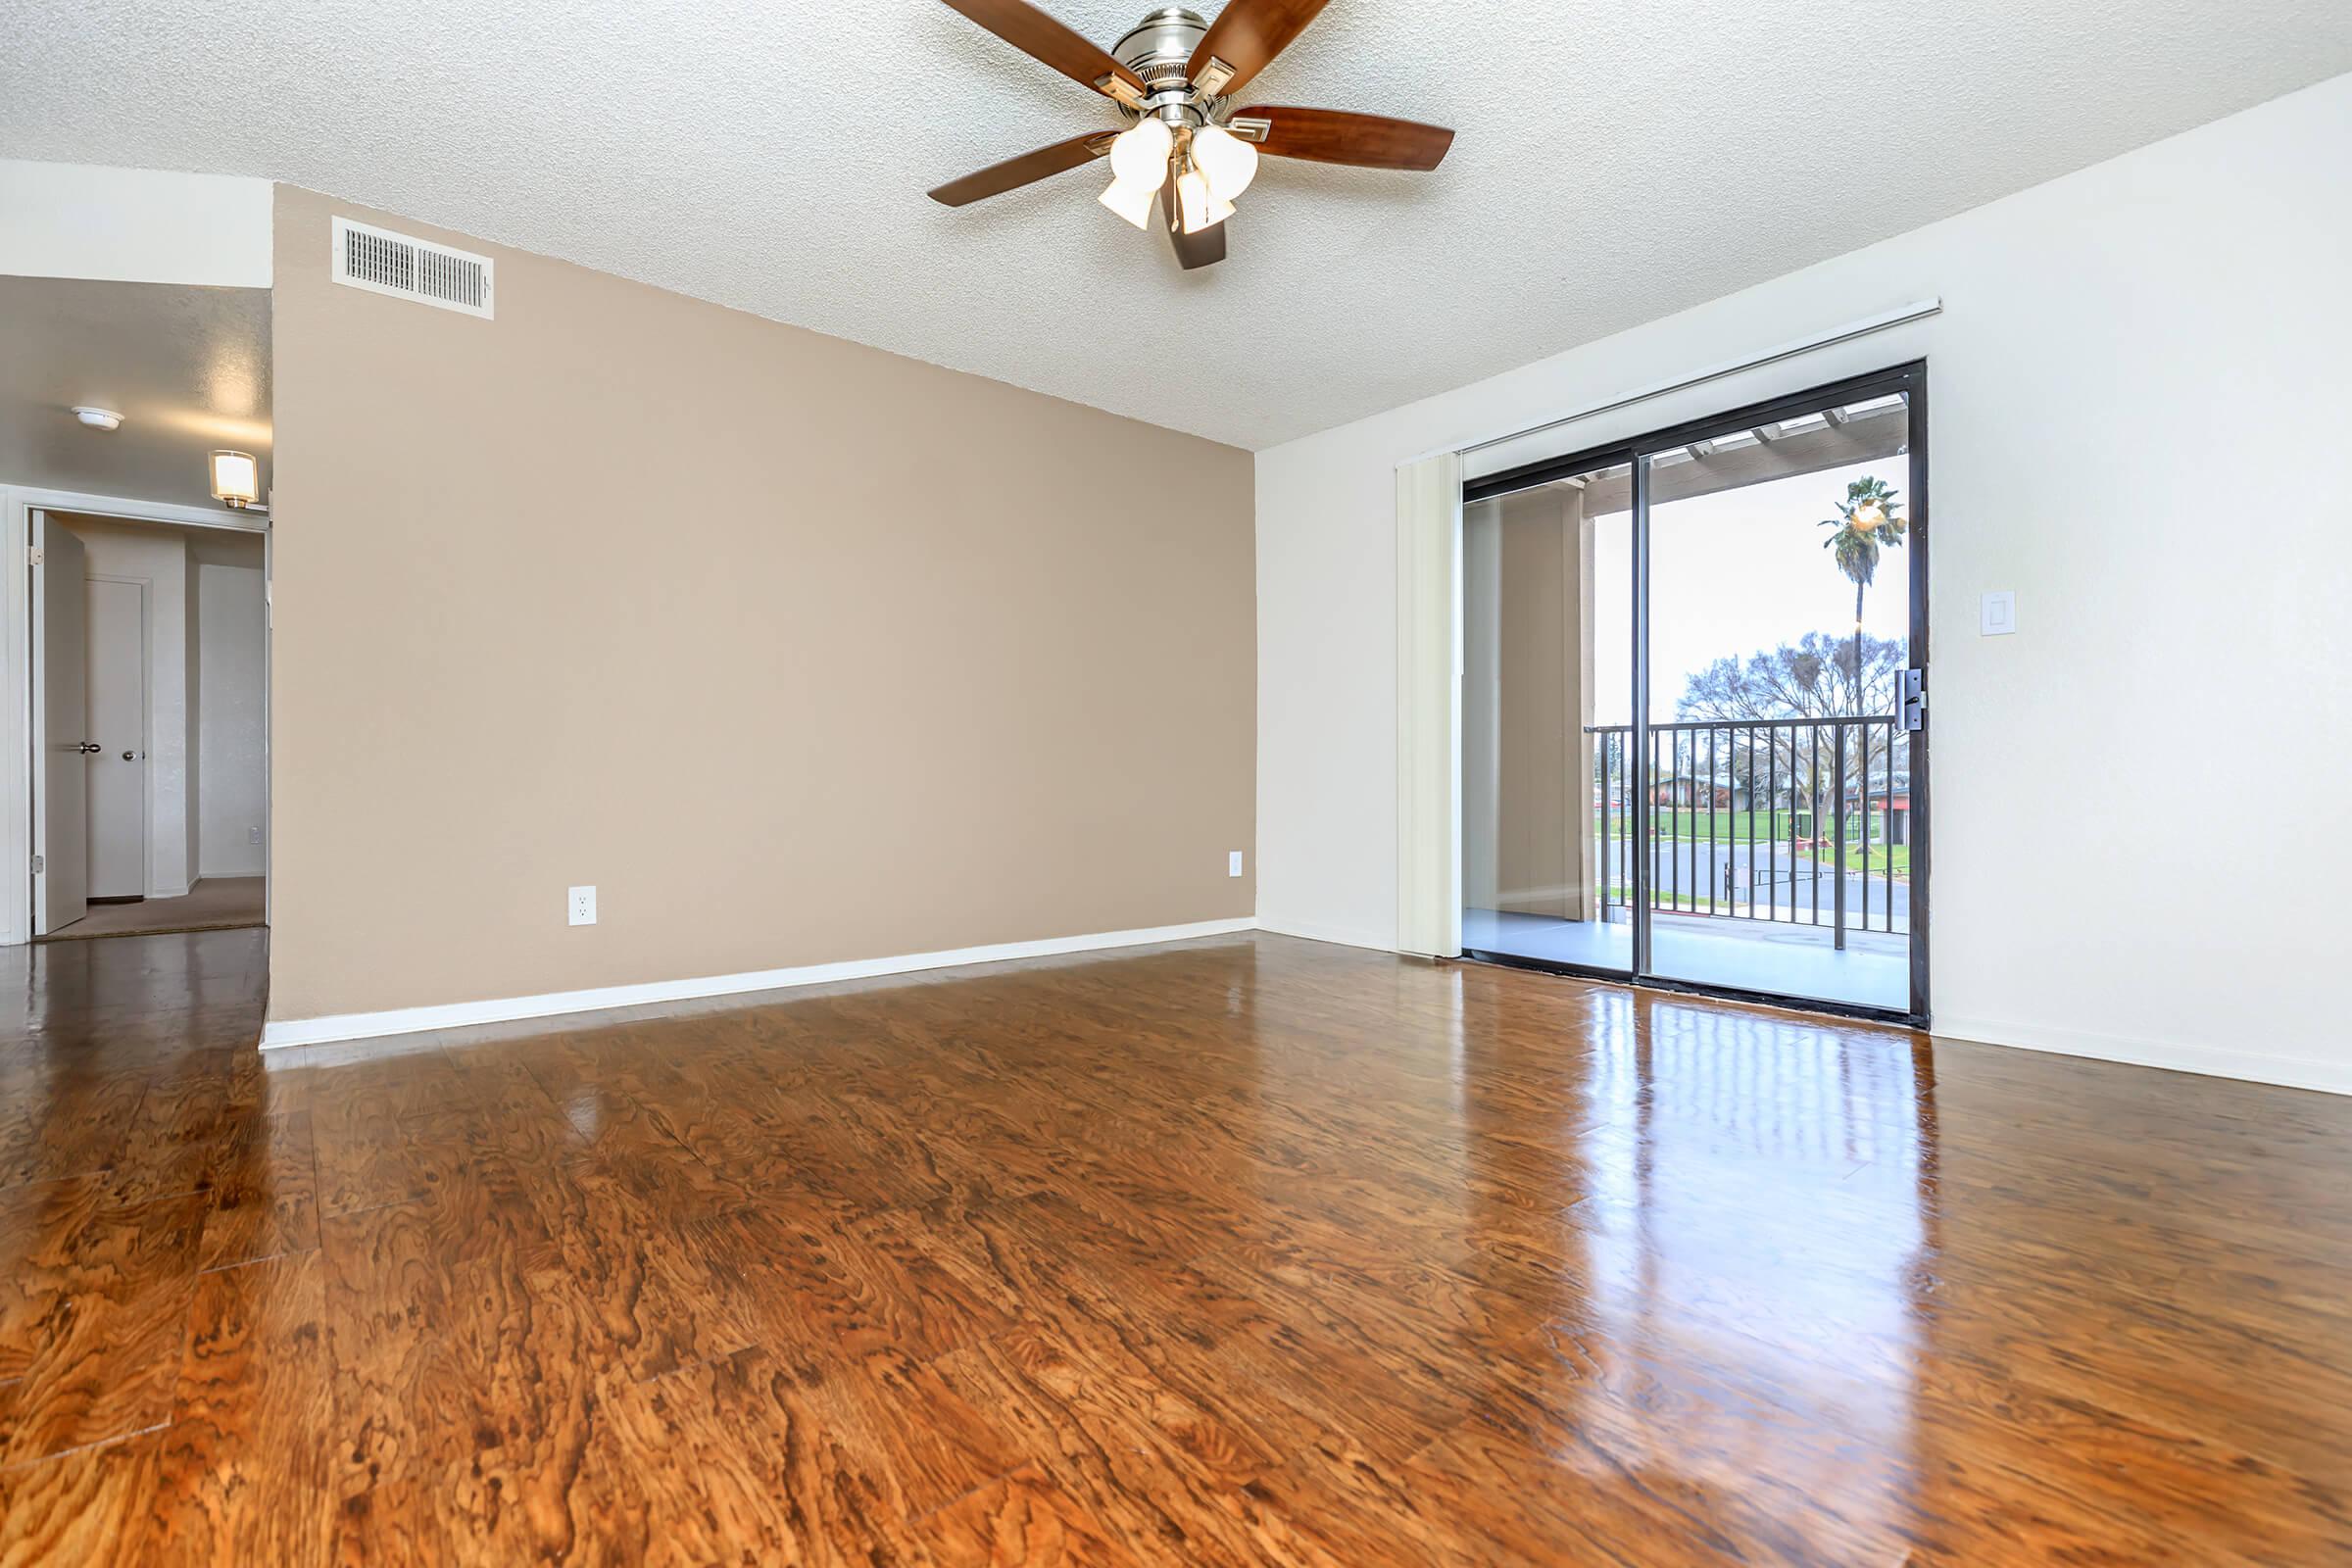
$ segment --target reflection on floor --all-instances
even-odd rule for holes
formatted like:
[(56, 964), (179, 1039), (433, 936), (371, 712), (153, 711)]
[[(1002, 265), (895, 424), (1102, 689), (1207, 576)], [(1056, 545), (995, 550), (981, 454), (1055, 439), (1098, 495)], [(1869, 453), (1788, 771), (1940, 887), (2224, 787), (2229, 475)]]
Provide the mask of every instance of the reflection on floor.
[(0, 950), (0, 1563), (569, 1562), (1279, 1564), (2198, 1564), (2352, 1562), (2344, 1479), (2352, 1433), (2352, 1100), (1979, 1046), (1478, 964), (1437, 965), (1265, 934), (819, 988), (682, 1011), (537, 1021), (385, 1045), (258, 1054), (267, 937), (255, 930)]
[(266, 878), (254, 876), (200, 879), (185, 896), (111, 904), (92, 904), (83, 918), (36, 940), (65, 941), (136, 934), (152, 934), (259, 926), (265, 923)]
[[(1659, 913), (1654, 917), (1652, 972), (1664, 978), (1801, 999), (1908, 1010), (1910, 1001), (1909, 945), (1903, 934), (1848, 932), (1846, 951), (1837, 951), (1831, 931), (1813, 926)], [(1573, 921), (1514, 912), (1464, 908), (1462, 941), (1465, 948), (1596, 968), (1629, 969), (1632, 962), (1631, 919), (1624, 911), (1612, 922)]]

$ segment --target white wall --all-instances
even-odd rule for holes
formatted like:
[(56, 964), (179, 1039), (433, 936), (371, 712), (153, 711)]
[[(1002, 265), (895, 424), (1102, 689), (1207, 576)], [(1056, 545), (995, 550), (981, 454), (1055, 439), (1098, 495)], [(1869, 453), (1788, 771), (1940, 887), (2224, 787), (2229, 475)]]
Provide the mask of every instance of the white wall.
[[(2352, 773), (2352, 519), (2340, 472), (2352, 436), (2352, 79), (2347, 75), (1936, 224), (1475, 385), (1258, 455), (1259, 913), (1266, 926), (1387, 948), (1397, 938), (1395, 466), (1540, 423), (1629, 391), (1932, 296), (1946, 308), (1928, 320), (1581, 423), (1556, 438), (1564, 452), (1924, 355), (1931, 365), (1935, 1011), (1938, 1033), (2352, 1092), (2338, 977), (2352, 923), (2352, 845), (2331, 806)], [(2021, 633), (1981, 639), (1978, 596), (2016, 589)]]
[(263, 288), (271, 284), (273, 186), (269, 179), (0, 159), (0, 274)]
[(260, 568), (207, 564), (197, 566), (198, 626), (197, 806), (199, 873), (206, 877), (260, 875), (264, 869), (264, 847), (257, 839), (265, 820), (264, 639), (263, 574)]

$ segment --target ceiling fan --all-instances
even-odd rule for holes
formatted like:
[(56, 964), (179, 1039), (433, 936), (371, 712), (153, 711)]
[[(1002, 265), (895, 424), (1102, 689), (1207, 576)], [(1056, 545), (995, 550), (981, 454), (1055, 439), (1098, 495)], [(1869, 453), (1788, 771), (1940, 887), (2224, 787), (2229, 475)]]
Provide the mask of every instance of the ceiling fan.
[(1226, 256), (1226, 223), (1234, 203), (1254, 176), (1259, 153), (1323, 163), (1425, 172), (1437, 168), (1452, 143), (1453, 130), (1398, 119), (1330, 110), (1283, 107), (1231, 108), (1232, 98), (1304, 29), (1328, 0), (1229, 0), (1212, 26), (1191, 10), (1172, 6), (1153, 12), (1107, 53), (1024, 0), (945, 0), (952, 8), (1034, 58), (1111, 100), (1131, 124), (1122, 131), (1095, 131), (1043, 147), (942, 185), (928, 194), (947, 206), (966, 205), (1108, 157), (1114, 178), (1100, 202), (1138, 228), (1149, 228), (1155, 204), (1185, 270), (1220, 263)]

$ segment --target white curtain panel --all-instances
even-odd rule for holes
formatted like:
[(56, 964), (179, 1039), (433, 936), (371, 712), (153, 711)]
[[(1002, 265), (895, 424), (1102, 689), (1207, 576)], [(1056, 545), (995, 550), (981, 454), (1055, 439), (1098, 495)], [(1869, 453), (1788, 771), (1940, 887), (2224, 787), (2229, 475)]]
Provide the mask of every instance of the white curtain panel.
[(1459, 761), (1460, 742), (1459, 693), (1462, 648), (1460, 624), (1461, 458), (1450, 453), (1400, 466), (1396, 471), (1397, 650), (1398, 951), (1430, 956), (1457, 956), (1461, 950)]

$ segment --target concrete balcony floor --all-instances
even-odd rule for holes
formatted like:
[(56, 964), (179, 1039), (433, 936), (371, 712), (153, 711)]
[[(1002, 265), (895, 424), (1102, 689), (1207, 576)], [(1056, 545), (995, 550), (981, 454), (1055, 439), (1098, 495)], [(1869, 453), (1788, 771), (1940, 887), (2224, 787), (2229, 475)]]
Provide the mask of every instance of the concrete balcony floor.
[[(1845, 951), (1837, 950), (1830, 927), (1739, 918), (1660, 913), (1653, 916), (1652, 970), (1660, 978), (1809, 1000), (1907, 1010), (1910, 1004), (1908, 934), (1848, 931)], [(1464, 948), (1600, 969), (1631, 970), (1632, 931), (1628, 910), (1613, 910), (1610, 922), (1576, 921), (1513, 912), (1464, 908)]]

